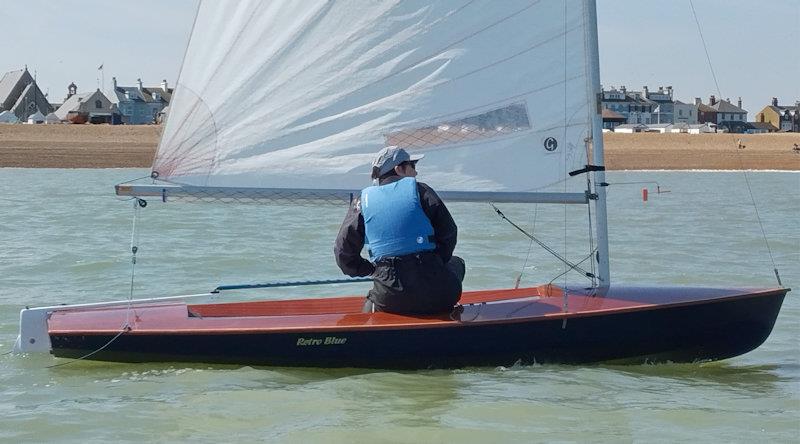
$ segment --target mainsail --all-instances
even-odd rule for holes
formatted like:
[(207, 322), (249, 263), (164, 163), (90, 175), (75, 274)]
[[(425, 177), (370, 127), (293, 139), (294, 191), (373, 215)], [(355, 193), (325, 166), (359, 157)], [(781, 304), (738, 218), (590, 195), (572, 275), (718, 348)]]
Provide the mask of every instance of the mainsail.
[(589, 73), (588, 18), (586, 1), (476, 0), (430, 2), (426, 0), (364, 1), (213, 1), (200, 4), (160, 145), (152, 168), (154, 177), (171, 183), (223, 193), (225, 189), (292, 189), (294, 198), (361, 189), (370, 184), (370, 165), (375, 153), (387, 144), (426, 154), (422, 172), (426, 182), (444, 193), (457, 192), (466, 200), (484, 200), (499, 193), (527, 193), (547, 189), (564, 191), (569, 172), (587, 164), (586, 138), (590, 136), (595, 97)]
[[(592, 170), (586, 165), (603, 163), (597, 100), (599, 81), (594, 1), (588, 0), (545, 1), (541, 0), (458, 0), (443, 1), (415, 0), (201, 1), (151, 174), (160, 181), (151, 185), (119, 185), (116, 193), (137, 196), (159, 195), (164, 200), (187, 195), (204, 199), (246, 198), (300, 201), (345, 201), (370, 184), (371, 161), (382, 146), (395, 145), (426, 156), (420, 171), (422, 178), (446, 200), (512, 202), (588, 203), (596, 196), (601, 269), (607, 269), (604, 192), (601, 186), (592, 193), (582, 175), (571, 177), (570, 172)], [(601, 170), (595, 183), (604, 183)]]

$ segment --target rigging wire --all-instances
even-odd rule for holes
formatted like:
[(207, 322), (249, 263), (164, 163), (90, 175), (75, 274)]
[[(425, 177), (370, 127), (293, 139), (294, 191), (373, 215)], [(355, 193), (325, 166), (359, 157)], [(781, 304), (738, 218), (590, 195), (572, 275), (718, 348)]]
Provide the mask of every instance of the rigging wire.
[[(576, 265), (579, 265), (584, 262), (588, 259), (593, 257), (596, 253), (597, 252), (597, 248), (595, 248), (595, 249), (582, 259), (578, 262), (577, 261)], [(559, 278), (567, 274), (567, 273), (572, 270), (567, 270), (554, 277), (547, 285), (551, 285)], [(594, 279), (592, 279), (593, 281), (594, 283)]]
[(563, 257), (556, 251), (554, 249), (520, 227), (504, 215), (502, 211), (497, 208), (492, 202), (490, 204), (498, 215), (527, 237), (535, 242), (562, 262), (569, 268), (563, 273), (565, 274), (573, 269), (581, 273), (589, 279), (595, 276), (578, 266), (579, 264), (575, 264)]
[[(766, 233), (752, 189), (748, 171), (744, 168), (744, 164), (737, 142), (736, 149), (737, 157), (740, 163), (740, 169), (743, 174), (750, 198), (761, 233), (773, 267), (773, 271), (779, 285), (783, 287), (779, 273)], [(717, 93), (721, 99), (723, 96), (711, 60), (706, 42), (704, 38), (701, 26), (692, 0), (689, 0), (690, 7), (699, 33), (706, 57), (715, 85)], [(735, 136), (731, 133), (732, 142), (735, 142)]]
[(137, 221), (139, 216), (140, 208), (146, 207), (147, 203), (145, 200), (134, 197), (134, 213), (132, 222), (131, 245), (131, 271), (130, 290), (127, 305), (125, 320), (121, 326), (119, 332), (101, 347), (84, 355), (66, 362), (56, 364), (45, 367), (52, 368), (59, 367), (74, 363), (90, 357), (105, 349), (122, 335), (132, 330), (130, 323), (130, 315), (132, 311), (135, 313), (133, 306), (133, 299), (135, 276), (136, 255), (138, 251), (139, 234), (137, 228)]
[(135, 279), (135, 268), (137, 261), (136, 255), (138, 251), (139, 235), (137, 228), (137, 223), (140, 211), (140, 208), (146, 207), (147, 203), (144, 199), (136, 198), (134, 201), (134, 213), (132, 222), (131, 245), (131, 271), (130, 288), (128, 300), (128, 306), (126, 312), (126, 326), (130, 328), (130, 314), (133, 309), (133, 298)]
[[(529, 243), (529, 246), (524, 263), (515, 281), (515, 289), (519, 288), (520, 283), (528, 263), (531, 254), (534, 241), (531, 239)], [(532, 216), (532, 225), (531, 232), (535, 234), (536, 225), (536, 221), (538, 214), (538, 204), (535, 204)]]

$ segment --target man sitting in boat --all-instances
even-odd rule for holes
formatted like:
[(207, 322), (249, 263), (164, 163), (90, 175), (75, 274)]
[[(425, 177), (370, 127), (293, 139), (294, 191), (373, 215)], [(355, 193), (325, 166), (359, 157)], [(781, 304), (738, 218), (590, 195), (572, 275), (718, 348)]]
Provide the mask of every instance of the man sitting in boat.
[[(381, 311), (404, 314), (432, 314), (450, 311), (460, 299), (465, 268), (464, 260), (452, 254), (457, 242), (457, 227), (445, 205), (431, 187), (416, 180), (416, 164), (424, 155), (410, 156), (404, 149), (392, 146), (383, 149), (373, 163), (372, 177), (374, 185), (363, 190), (359, 198), (354, 199), (337, 236), (334, 251), (338, 265), (345, 274), (352, 276), (373, 276), (374, 286), (368, 293), (364, 312)], [(369, 245), (369, 261), (361, 257), (361, 251), (366, 241)]]

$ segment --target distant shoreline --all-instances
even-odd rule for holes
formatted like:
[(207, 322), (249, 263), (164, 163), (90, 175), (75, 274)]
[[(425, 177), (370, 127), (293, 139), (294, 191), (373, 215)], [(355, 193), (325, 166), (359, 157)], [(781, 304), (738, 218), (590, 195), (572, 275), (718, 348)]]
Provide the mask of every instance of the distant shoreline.
[[(604, 133), (606, 165), (608, 170), (755, 170), (800, 171), (800, 154), (792, 149), (794, 144), (800, 144), (800, 133), (742, 134), (626, 134)], [(0, 125), (0, 167), (51, 168), (146, 168), (151, 165), (162, 129), (157, 125), (128, 126), (92, 125), (16, 125)]]

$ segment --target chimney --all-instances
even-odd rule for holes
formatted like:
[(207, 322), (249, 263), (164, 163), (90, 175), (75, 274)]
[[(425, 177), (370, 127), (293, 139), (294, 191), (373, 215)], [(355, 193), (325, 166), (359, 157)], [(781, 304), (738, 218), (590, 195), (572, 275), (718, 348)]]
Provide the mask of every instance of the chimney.
[(137, 82), (139, 91), (141, 92), (143, 90), (143, 86), (142, 81), (140, 78), (137, 78)]
[(166, 79), (163, 79), (161, 83), (161, 87), (164, 92), (168, 92), (168, 84)]
[(716, 103), (716, 99), (714, 95), (710, 95), (709, 100), (709, 104), (710, 106), (714, 106)]
[(702, 104), (701, 98), (697, 97), (695, 97), (695, 105), (698, 106)]
[(775, 97), (773, 97), (772, 100), (772, 106), (778, 106), (778, 99)]
[(115, 91), (117, 87), (117, 81), (116, 77), (112, 77), (112, 86)]
[(658, 87), (658, 92), (661, 93), (663, 93), (663, 87), (661, 86)]
[(620, 88), (621, 93), (624, 95), (626, 94), (626, 88), (623, 84)]
[(742, 106), (742, 100), (740, 96), (738, 99), (737, 105), (741, 110)]
[(646, 99), (648, 96), (648, 88), (647, 86), (643, 86), (643, 94)]
[(671, 86), (667, 86), (667, 92), (670, 98), (671, 99), (672, 99), (673, 93), (673, 87)]

